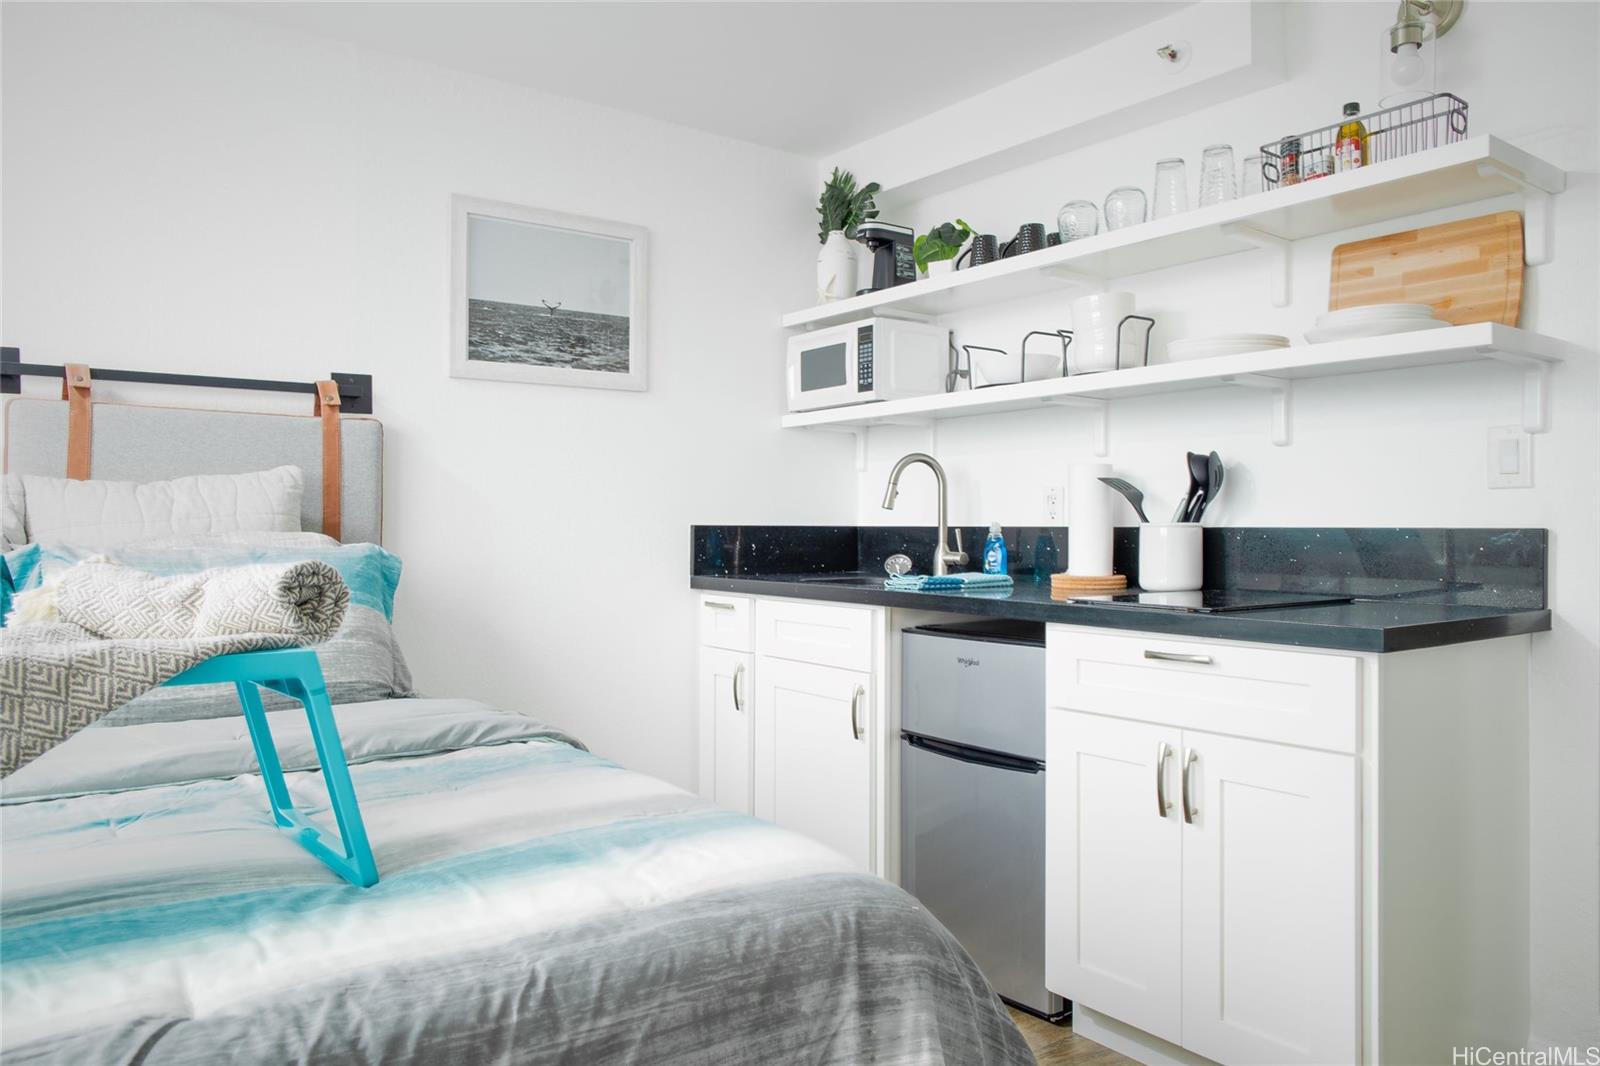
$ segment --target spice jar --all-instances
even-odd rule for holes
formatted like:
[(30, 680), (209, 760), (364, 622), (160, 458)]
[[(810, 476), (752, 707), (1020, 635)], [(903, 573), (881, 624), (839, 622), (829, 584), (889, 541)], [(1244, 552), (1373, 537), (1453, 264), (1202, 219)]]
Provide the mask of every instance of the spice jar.
[(1300, 158), (1302, 143), (1300, 137), (1286, 137), (1280, 142), (1278, 166), (1280, 187), (1298, 184), (1301, 180), (1300, 169)]

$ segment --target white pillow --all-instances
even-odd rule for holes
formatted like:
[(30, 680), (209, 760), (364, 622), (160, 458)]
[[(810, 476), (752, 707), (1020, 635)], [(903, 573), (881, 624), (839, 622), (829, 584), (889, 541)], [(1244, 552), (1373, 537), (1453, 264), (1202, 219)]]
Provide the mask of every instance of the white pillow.
[(144, 539), (190, 534), (300, 531), (304, 478), (300, 467), (286, 466), (245, 474), (191, 476), (156, 482), (82, 481), (22, 474), (22, 517), (28, 542), (67, 543), (83, 546), (113, 546)]

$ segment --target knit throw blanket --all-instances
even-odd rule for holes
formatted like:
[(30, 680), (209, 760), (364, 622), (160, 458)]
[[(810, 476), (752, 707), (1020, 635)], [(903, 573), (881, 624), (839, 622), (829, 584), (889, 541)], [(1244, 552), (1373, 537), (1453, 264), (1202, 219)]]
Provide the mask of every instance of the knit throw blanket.
[(197, 664), (218, 655), (316, 643), (329, 637), (342, 624), (350, 592), (333, 566), (317, 561), (216, 569), (180, 576), (161, 576), (103, 561), (88, 561), (65, 571), (41, 589), (20, 593), (7, 627), (0, 630), (0, 778), (116, 709)]

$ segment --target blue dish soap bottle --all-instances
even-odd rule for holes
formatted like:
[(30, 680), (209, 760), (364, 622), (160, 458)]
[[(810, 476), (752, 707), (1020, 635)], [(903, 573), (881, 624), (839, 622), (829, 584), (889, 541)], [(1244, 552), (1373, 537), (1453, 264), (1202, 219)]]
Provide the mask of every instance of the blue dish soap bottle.
[(1002, 527), (998, 523), (991, 524), (983, 552), (983, 574), (1008, 574), (1008, 562), (1007, 549), (1002, 534)]

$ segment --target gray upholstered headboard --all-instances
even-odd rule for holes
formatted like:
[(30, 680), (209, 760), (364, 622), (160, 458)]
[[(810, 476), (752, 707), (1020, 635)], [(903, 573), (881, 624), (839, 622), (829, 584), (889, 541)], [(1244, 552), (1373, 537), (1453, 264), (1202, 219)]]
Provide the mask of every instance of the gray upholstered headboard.
[[(244, 473), (285, 465), (300, 466), (305, 476), (302, 529), (321, 531), (321, 423), (314, 417), (95, 403), (92, 424), (92, 477), (101, 480), (147, 481), (202, 474)], [(383, 430), (377, 419), (348, 416), (342, 419), (341, 479), (343, 541), (381, 543)], [(5, 435), (6, 472), (59, 476), (66, 470), (68, 403), (62, 401), (20, 396), (6, 404)]]

